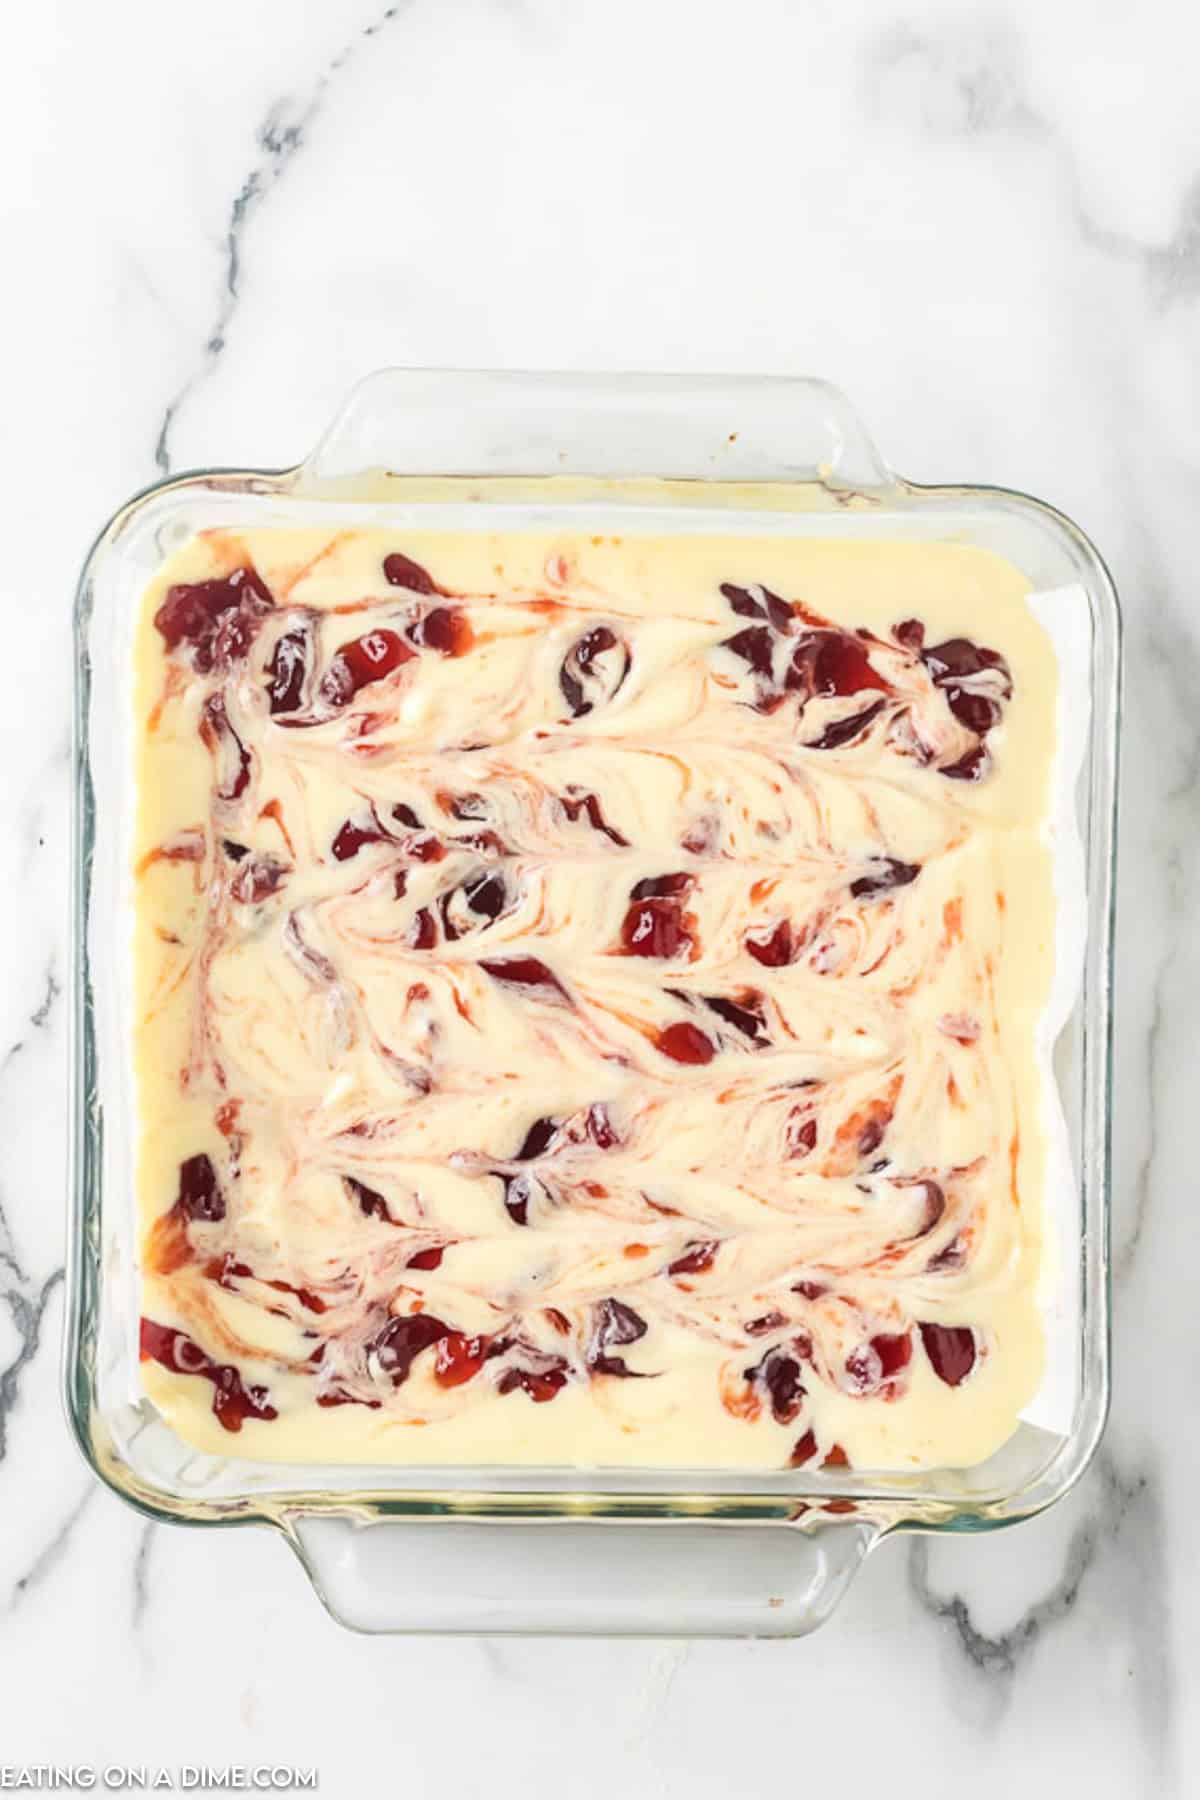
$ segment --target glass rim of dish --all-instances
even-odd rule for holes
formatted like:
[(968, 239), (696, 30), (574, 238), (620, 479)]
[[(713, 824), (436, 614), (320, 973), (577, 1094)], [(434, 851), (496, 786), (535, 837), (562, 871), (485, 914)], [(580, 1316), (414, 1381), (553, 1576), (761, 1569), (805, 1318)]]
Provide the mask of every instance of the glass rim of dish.
[[(1059, 511), (1017, 490), (977, 485), (918, 486), (891, 474), (837, 390), (802, 378), (609, 376), (387, 370), (361, 384), (306, 462), (279, 471), (212, 469), (165, 477), (132, 497), (97, 538), (80, 578), (76, 604), (70, 1226), (64, 1376), (68, 1417), (87, 1462), (106, 1483), (150, 1517), (197, 1523), (274, 1522), (317, 1512), (356, 1517), (593, 1518), (825, 1525), (870, 1520), (877, 1529), (986, 1529), (1032, 1515), (1064, 1495), (1087, 1466), (1104, 1426), (1109, 1394), (1108, 1206), (1112, 924), (1120, 621), (1113, 581), (1089, 539)], [(1081, 1291), (1079, 1369), (1073, 1427), (1032, 1456), (984, 1479), (978, 1469), (897, 1474), (644, 1469), (620, 1470), (247, 1464), (185, 1451), (168, 1475), (149, 1401), (129, 1399), (116, 1269), (129, 1261), (133, 1191), (110, 1193), (120, 1046), (111, 937), (129, 915), (112, 840), (115, 797), (133, 778), (120, 764), (120, 631), (133, 591), (193, 518), (300, 519), (393, 524), (400, 517), (441, 524), (454, 506), (489, 524), (529, 504), (521, 485), (563, 475), (593, 491), (537, 503), (556, 518), (575, 508), (609, 507), (649, 529), (696, 528), (698, 519), (770, 518), (790, 531), (887, 535), (879, 526), (910, 529), (923, 538), (977, 540), (981, 520), (1028, 543), (1084, 587), (1090, 606), (1092, 713), (1079, 802), (1087, 868), (1088, 935), (1085, 972), (1072, 1018)], [(474, 398), (486, 423), (464, 469), (428, 469), (412, 446), (432, 406), (457, 415)], [(648, 417), (682, 446), (677, 457), (641, 467), (637, 432)], [(665, 480), (680, 492), (648, 499), (638, 484)], [(501, 421), (501, 451), (488, 450), (485, 426)], [(830, 1502), (855, 1508), (848, 1520), (827, 1515)], [(795, 452), (779, 449), (786, 429), (794, 432)]]

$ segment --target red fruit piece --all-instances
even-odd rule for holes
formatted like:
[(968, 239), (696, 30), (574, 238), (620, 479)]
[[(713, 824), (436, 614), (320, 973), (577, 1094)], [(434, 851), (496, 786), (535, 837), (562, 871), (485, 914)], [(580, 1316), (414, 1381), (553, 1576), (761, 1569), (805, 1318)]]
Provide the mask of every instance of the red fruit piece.
[(829, 724), (820, 736), (806, 745), (808, 749), (827, 750), (844, 747), (861, 737), (884, 707), (885, 702), (881, 699), (860, 712)]
[(891, 692), (888, 684), (873, 667), (861, 641), (845, 632), (805, 632), (794, 652), (786, 681), (787, 688), (800, 691), (807, 696), (847, 696), (873, 689), (885, 693)]
[(636, 902), (651, 899), (675, 897), (689, 893), (695, 877), (686, 872), (673, 872), (658, 876), (644, 878), (638, 881), (631, 890), (631, 900)]
[(668, 898), (636, 901), (627, 910), (621, 929), (621, 942), (624, 953), (640, 957), (668, 960), (682, 953), (690, 954), (694, 946), (694, 938), (685, 924), (681, 900)]
[(829, 1292), (828, 1285), (810, 1280), (803, 1280), (793, 1285), (793, 1291), (810, 1301), (814, 1302)]
[(883, 857), (876, 859), (868, 873), (852, 881), (849, 891), (853, 898), (872, 898), (887, 891), (911, 884), (920, 872), (920, 865), (907, 863), (893, 858)]
[(362, 688), (382, 679), (414, 656), (414, 651), (393, 631), (381, 629), (367, 633), (341, 646), (332, 659), (320, 683), (319, 697), (326, 706), (340, 708), (349, 703)]
[(712, 1267), (718, 1247), (717, 1241), (702, 1241), (689, 1246), (682, 1254), (668, 1265), (667, 1273), (672, 1276), (701, 1273)]
[(787, 1138), (789, 1158), (798, 1159), (812, 1152), (816, 1144), (818, 1132), (817, 1120), (811, 1117), (798, 1123), (794, 1128), (789, 1124)]
[(722, 642), (722, 646), (747, 663), (754, 674), (769, 681), (773, 672), (773, 652), (775, 640), (771, 631), (764, 625), (748, 627)]
[[(596, 704), (612, 699), (626, 680), (631, 662), (629, 649), (607, 625), (599, 625), (584, 634), (569, 650), (560, 669), (559, 685), (572, 717), (583, 717), (590, 713)], [(599, 658), (618, 650), (600, 669), (595, 666)]]
[(405, 855), (418, 862), (430, 863), (444, 860), (447, 853), (445, 846), (431, 833), (403, 838), (400, 842), (399, 847)]
[(432, 914), (425, 908), (419, 908), (413, 917), (407, 939), (408, 948), (421, 951), (428, 950), (436, 945), (437, 937), (436, 925)]
[(789, 1467), (795, 1468), (803, 1466), (812, 1460), (817, 1452), (817, 1442), (814, 1433), (810, 1427), (796, 1442), (789, 1458)]
[(533, 957), (514, 957), (502, 959), (482, 959), (479, 966), (495, 980), (503, 985), (533, 990), (543, 999), (568, 999), (566, 990), (545, 963)]
[(752, 990), (745, 990), (737, 1000), (723, 996), (702, 996), (703, 1002), (708, 1008), (750, 1040), (755, 1047), (762, 1047), (770, 1041), (765, 1028), (765, 1015), (762, 995)]
[(915, 618), (898, 622), (892, 629), (892, 636), (904, 648), (913, 653), (919, 653), (924, 643), (925, 629), (924, 624)]
[(535, 1403), (550, 1402), (565, 1385), (568, 1377), (568, 1366), (563, 1359), (553, 1359), (548, 1366), (535, 1370), (523, 1367), (511, 1367), (503, 1373), (498, 1383), (498, 1391), (502, 1394), (508, 1394), (520, 1388)]
[(878, 1334), (852, 1351), (846, 1359), (846, 1370), (853, 1386), (860, 1394), (873, 1393), (897, 1376), (910, 1362), (912, 1354), (911, 1335), (907, 1332), (900, 1334)]
[(247, 1418), (268, 1421), (277, 1418), (277, 1411), (269, 1402), (267, 1388), (258, 1385), (247, 1387), (235, 1365), (217, 1363), (186, 1335), (143, 1317), (140, 1324), (140, 1356), (142, 1360), (155, 1360), (176, 1373), (200, 1376), (212, 1382), (214, 1389), (212, 1409), (220, 1424), (229, 1432), (239, 1432)]
[(375, 1357), (382, 1372), (397, 1386), (406, 1381), (417, 1356), (450, 1335), (452, 1328), (432, 1314), (423, 1312), (390, 1319), (369, 1343), (368, 1350)]
[(432, 610), (414, 624), (409, 633), (412, 642), (418, 646), (432, 649), (449, 658), (458, 658), (468, 653), (474, 644), (474, 632), (462, 609), (440, 607)]
[(623, 1358), (611, 1355), (612, 1348), (637, 1342), (647, 1333), (647, 1323), (631, 1306), (611, 1297), (600, 1302), (596, 1309), (586, 1357), (589, 1367), (593, 1372), (623, 1378), (633, 1378), (639, 1373), (629, 1369)]
[[(502, 874), (482, 872), (440, 896), (438, 903), (444, 934), (448, 942), (453, 942), (473, 930), (481, 930), (496, 919), (504, 909), (509, 894)], [(474, 919), (463, 920), (461, 908), (456, 908), (455, 901), (460, 897), (467, 911), (487, 924), (477, 924)]]
[(1000, 720), (1002, 709), (998, 701), (986, 695), (976, 693), (951, 685), (946, 688), (946, 698), (951, 711), (960, 724), (980, 737), (985, 736)]
[(687, 1021), (679, 1021), (659, 1031), (656, 1038), (657, 1047), (663, 1055), (674, 1061), (684, 1064), (701, 1065), (709, 1063), (716, 1054), (716, 1046), (699, 1028)]
[(598, 1319), (595, 1327), (597, 1339), (604, 1346), (628, 1344), (639, 1340), (646, 1334), (647, 1328), (645, 1321), (630, 1305), (611, 1297), (601, 1301), (597, 1309)]
[(438, 1343), (434, 1370), (435, 1378), (441, 1386), (456, 1387), (472, 1379), (484, 1365), (487, 1353), (487, 1338), (480, 1336), (469, 1336), (456, 1331), (452, 1331)]
[(177, 1207), (186, 1218), (203, 1222), (216, 1222), (226, 1217), (226, 1204), (212, 1162), (206, 1154), (197, 1154), (180, 1163)]
[(560, 1129), (561, 1121), (551, 1117), (544, 1117), (536, 1120), (530, 1125), (513, 1160), (520, 1161), (532, 1160), (541, 1156), (552, 1144)]
[(371, 822), (361, 825), (349, 819), (341, 825), (332, 843), (332, 855), (338, 862), (352, 859), (364, 845), (389, 841), (389, 837), (372, 812)]
[(882, 1375), (885, 1380), (899, 1373), (912, 1359), (912, 1341), (910, 1332), (899, 1334), (878, 1334), (870, 1340), (872, 1348), (879, 1358)]
[(933, 680), (939, 685), (957, 684), (986, 672), (996, 671), (999, 689), (1007, 697), (1012, 691), (1011, 673), (1005, 659), (997, 652), (961, 637), (947, 640), (923, 651), (922, 656)]
[(191, 666), (200, 674), (208, 674), (217, 658), (217, 635), (228, 616), (236, 611), (241, 614), (237, 627), (226, 631), (222, 644), (223, 660), (231, 661), (244, 654), (263, 616), (274, 606), (271, 594), (255, 570), (249, 565), (233, 570), (229, 575), (193, 584), (176, 584), (170, 587), (154, 618), (169, 652), (185, 645)]
[(795, 617), (793, 609), (787, 602), (760, 584), (751, 589), (743, 588), (731, 583), (721, 583), (720, 591), (736, 614), (757, 619), (768, 618), (775, 631), (786, 631), (793, 622)]
[(303, 628), (297, 628), (284, 633), (277, 641), (268, 669), (269, 680), (267, 687), (270, 714), (274, 715), (298, 710), (302, 704), (311, 646), (311, 633)]
[(731, 583), (721, 583), (720, 592), (728, 601), (733, 611), (738, 615), (758, 619), (766, 618), (765, 607), (748, 590)]
[(774, 926), (766, 939), (747, 936), (744, 940), (745, 948), (750, 955), (763, 966), (772, 967), (786, 966), (793, 959), (794, 947), (791, 923), (785, 919)]
[(427, 595), (440, 595), (443, 591), (423, 567), (402, 553), (394, 552), (384, 558), (383, 571), (386, 579), (391, 585), (405, 588), (409, 591)]
[(769, 1352), (763, 1363), (764, 1378), (770, 1397), (773, 1416), (780, 1423), (791, 1423), (799, 1413), (806, 1390), (800, 1378), (800, 1363), (793, 1357), (779, 1352)]
[(406, 1267), (422, 1271), (433, 1271), (439, 1268), (444, 1256), (444, 1247), (434, 1246), (416, 1253), (407, 1260)]
[(773, 1416), (780, 1423), (790, 1423), (798, 1416), (806, 1391), (801, 1380), (800, 1362), (781, 1348), (768, 1351), (760, 1363), (743, 1371), (746, 1380), (765, 1389), (769, 1397)]
[(1003, 656), (966, 638), (954, 638), (920, 652), (935, 685), (943, 692), (949, 709), (958, 722), (980, 741), (953, 763), (939, 770), (948, 779), (976, 781), (987, 773), (990, 762), (983, 740), (1001, 718), (1003, 702), (1011, 698), (1013, 687), (1011, 673)]
[(465, 884), (463, 890), (467, 903), (471, 910), (493, 922), (502, 911), (507, 901), (507, 888), (503, 876), (496, 874), (487, 874)]
[(369, 1217), (374, 1216), (387, 1223), (391, 1224), (395, 1222), (392, 1218), (385, 1199), (382, 1195), (354, 1177), (344, 1175), (343, 1180), (352, 1198), (356, 1200), (363, 1215)]
[(977, 1352), (974, 1332), (970, 1327), (946, 1326), (934, 1323), (920, 1323), (919, 1327), (924, 1348), (936, 1375), (946, 1384), (957, 1388), (971, 1372), (976, 1362)]

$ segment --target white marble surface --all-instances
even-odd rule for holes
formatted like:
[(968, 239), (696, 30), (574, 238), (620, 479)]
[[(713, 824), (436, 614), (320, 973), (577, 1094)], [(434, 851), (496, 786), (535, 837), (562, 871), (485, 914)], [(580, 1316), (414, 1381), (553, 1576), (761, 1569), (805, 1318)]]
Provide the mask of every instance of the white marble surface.
[[(1189, 1795), (1200, 1787), (1200, 1584), (1195, 1543), (1197, 1334), (1192, 1270), (1199, 960), (1194, 931), (1200, 812), (1200, 630), (1192, 603), (1200, 468), (1200, 128), (1188, 10), (1176, 0), (1001, 0), (934, 7), (881, 0), (748, 0), (727, 9), (666, 0), (325, 0), (212, 0), (192, 9), (146, 0), (50, 0), (11, 9), (0, 59), (4, 276), (0, 284), (8, 654), (0, 708), (0, 1508), (0, 1763), (289, 1761), (317, 1765), (328, 1800), (395, 1789), (414, 1795), (749, 1796), (832, 1781), (920, 1796), (1054, 1794), (1080, 1779), (1090, 1795)], [(1115, 1133), (1116, 1395), (1104, 1452), (1079, 1491), (1044, 1520), (986, 1540), (885, 1545), (822, 1633), (796, 1645), (360, 1641), (327, 1622), (281, 1542), (255, 1532), (211, 1535), (146, 1525), (92, 1482), (67, 1437), (57, 1397), (64, 1175), (69, 613), (75, 573), (93, 532), (119, 500), (169, 466), (288, 462), (304, 451), (354, 377), (388, 362), (795, 371), (828, 375), (854, 396), (894, 464), (914, 478), (1008, 482), (1048, 496), (1090, 529), (1111, 561), (1127, 608), (1128, 656)]]

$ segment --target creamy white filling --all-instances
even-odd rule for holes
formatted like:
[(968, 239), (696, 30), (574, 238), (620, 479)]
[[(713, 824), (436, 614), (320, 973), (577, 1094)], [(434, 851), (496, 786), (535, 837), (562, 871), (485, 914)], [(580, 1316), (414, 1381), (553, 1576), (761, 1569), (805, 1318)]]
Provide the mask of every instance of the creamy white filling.
[[(756, 540), (406, 537), (404, 544), (461, 603), (476, 640), (462, 660), (422, 650), (346, 705), (305, 696), (316, 723), (289, 730), (268, 717), (263, 685), (278, 638), (313, 608), (327, 673), (338, 647), (371, 633), (370, 660), (434, 604), (380, 583), (384, 533), (338, 540), (266, 531), (188, 545), (151, 585), (140, 644), (143, 731), (138, 965), (147, 1313), (268, 1389), (278, 1420), (248, 1419), (237, 1442), (214, 1420), (210, 1382), (143, 1364), (147, 1390), (193, 1441), (262, 1457), (778, 1466), (808, 1428), (864, 1468), (976, 1462), (1005, 1440), (1019, 1416), (1047, 1419), (1037, 1309), (1056, 1330), (1065, 1301), (1040, 1270), (1043, 1194), (1067, 1197), (1045, 1042), (1059, 989), (1043, 1004), (1069, 922), (1050, 885), (1069, 826), (1042, 844), (1055, 733), (1055, 670), (1075, 654), (1040, 626), (1015, 570), (965, 547)], [(827, 749), (804, 749), (875, 705), (879, 689), (810, 697), (803, 712), (758, 710), (753, 666), (725, 640), (757, 624), (721, 598), (721, 581), (762, 582), (850, 634), (869, 626), (872, 664), (893, 697), (878, 724)], [(170, 584), (208, 578), (251, 560), (290, 615), (268, 617), (241, 673), (219, 683), (166, 661), (153, 618)], [(573, 1376), (549, 1401), (498, 1389), (514, 1354), (452, 1386), (438, 1383), (430, 1344), (393, 1388), (379, 1307), (404, 1315), (418, 1293), (460, 1333), (500, 1332), (519, 1314), (527, 1377), (568, 1348)], [(906, 617), (925, 622), (927, 646), (959, 634), (995, 648), (1012, 668), (1013, 692), (989, 741), (995, 765), (977, 785), (938, 774), (973, 747), (921, 664), (888, 635)], [(617, 955), (635, 887), (677, 868), (695, 879), (679, 909), (699, 951), (669, 962)], [(476, 936), (464, 894), (493, 853), (458, 845), (489, 830), (516, 855), (513, 901)], [(797, 1333), (814, 1341), (801, 1405), (786, 1419), (744, 1369)], [(171, 1222), (181, 1161), (203, 1151), (236, 1195), (227, 1220)], [(978, 1363), (959, 1388), (938, 1381), (918, 1339), (918, 1322), (976, 1330)], [(787, 967), (765, 969), (751, 952), (783, 917), (816, 923)], [(550, 1114), (571, 1134), (543, 1165), (515, 1159), (529, 1125)], [(769, 1050), (708, 1002), (758, 991)], [(606, 622), (635, 643), (627, 674), (613, 645), (568, 665), (581, 632)], [(541, 956), (571, 994), (506, 981), (504, 958)], [(663, 1053), (663, 1032), (697, 1031), (715, 1053), (699, 1065)], [(423, 862), (397, 803), (450, 844), (445, 858)], [(874, 1341), (910, 1332), (911, 1358), (887, 1384)], [(613, 1335), (602, 1308), (614, 1298), (645, 1313), (643, 1336)], [(654, 1379), (581, 1378), (596, 1348)], [(685, 1280), (669, 1270), (692, 1246), (721, 1242), (714, 1265)], [(949, 1209), (924, 1247), (925, 1177), (940, 1180)], [(919, 868), (919, 877), (855, 898), (891, 858)], [(580, 1121), (608, 1106), (622, 1144), (601, 1150)], [(950, 1273), (923, 1266), (963, 1228), (971, 1253)], [(767, 680), (779, 683), (804, 619), (772, 642)], [(340, 864), (329, 846), (348, 822), (371, 840)], [(778, 1301), (788, 1318), (752, 1341), (745, 1321)], [(409, 1260), (450, 1240), (445, 1267), (408, 1274)], [(807, 1088), (817, 1078), (816, 1148), (805, 1144)], [(1001, 697), (1004, 685), (986, 668), (963, 685)], [(333, 1345), (319, 1373), (300, 1366), (323, 1337)], [(340, 1389), (380, 1406), (313, 1404)], [(862, 1148), (878, 1115), (887, 1161)], [(206, 711), (217, 688), (235, 739)], [(592, 794), (603, 822), (563, 807)], [(825, 1293), (799, 1296), (793, 1277), (808, 1271)], [(178, 859), (199, 824), (204, 860)]]

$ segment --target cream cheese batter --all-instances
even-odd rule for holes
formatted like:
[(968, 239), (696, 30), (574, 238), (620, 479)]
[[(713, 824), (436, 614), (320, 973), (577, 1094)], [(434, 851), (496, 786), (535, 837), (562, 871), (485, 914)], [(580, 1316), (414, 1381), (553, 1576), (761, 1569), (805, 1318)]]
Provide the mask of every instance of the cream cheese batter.
[(781, 537), (262, 529), (202, 534), (169, 558), (146, 592), (137, 648), (136, 1045), (140, 1117), (144, 1386), (178, 1433), (205, 1450), (273, 1460), (891, 1470), (977, 1463), (1009, 1437), (1042, 1372), (1038, 1303), (1047, 1107), (1034, 1047), (1054, 956), (1053, 864), (1047, 834), (1057, 661), (1015, 568), (970, 546)]

